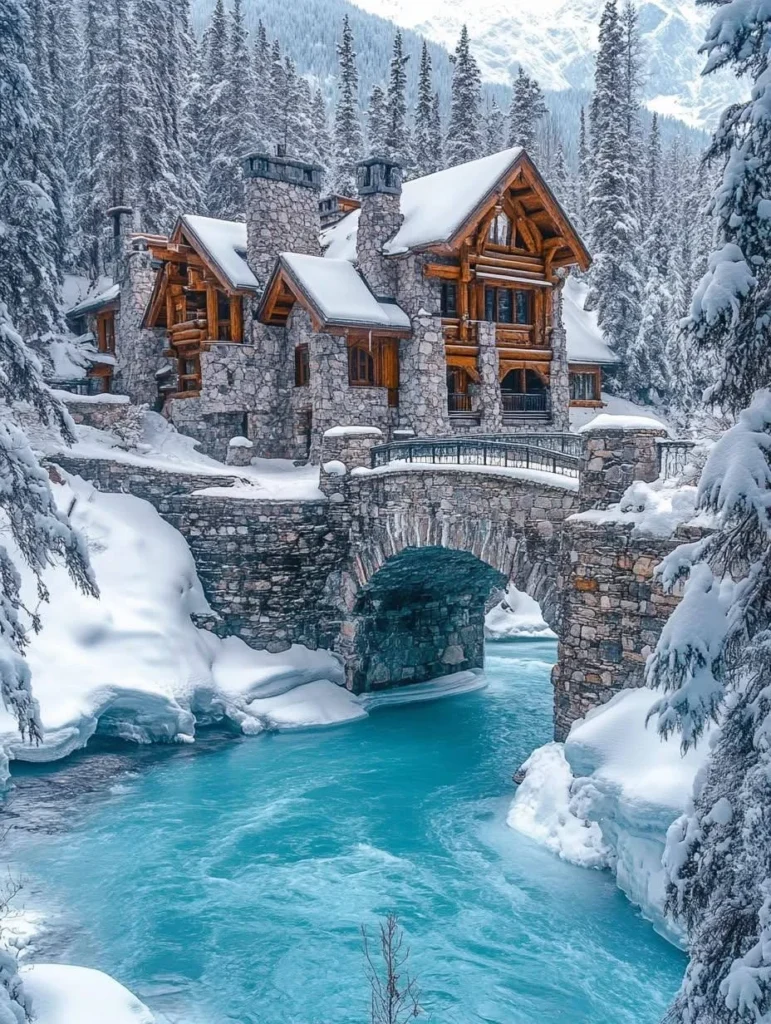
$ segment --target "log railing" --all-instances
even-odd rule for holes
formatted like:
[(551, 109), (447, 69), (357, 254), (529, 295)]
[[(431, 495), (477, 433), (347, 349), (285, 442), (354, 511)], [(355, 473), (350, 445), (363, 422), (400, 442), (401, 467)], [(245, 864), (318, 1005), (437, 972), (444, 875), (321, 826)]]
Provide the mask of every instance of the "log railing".
[(373, 447), (371, 451), (372, 468), (377, 468), (400, 462), (440, 465), (471, 465), (536, 470), (574, 478), (579, 478), (581, 459), (564, 453), (516, 441), (487, 440), (476, 436), (469, 436), (464, 438), (399, 441)]

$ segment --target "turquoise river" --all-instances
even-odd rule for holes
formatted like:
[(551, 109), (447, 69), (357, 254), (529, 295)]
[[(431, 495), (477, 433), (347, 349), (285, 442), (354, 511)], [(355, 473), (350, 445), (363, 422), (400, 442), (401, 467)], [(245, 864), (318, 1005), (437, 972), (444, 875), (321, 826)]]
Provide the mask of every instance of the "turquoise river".
[(550, 739), (551, 690), (548, 678), (556, 647), (545, 640), (488, 645), (488, 688), (462, 697), (377, 711), (368, 720), (332, 729), (237, 738), (208, 733), (193, 747), (139, 748), (102, 744), (55, 766), (17, 768), (9, 812), (19, 824), (5, 843), (25, 879), (25, 904), (47, 919), (34, 956), (102, 968), (145, 1000), (165, 1024), (368, 1024), (368, 997), (359, 933), (393, 909), (408, 934), (413, 972), (418, 976), (429, 1022), (445, 1024), (657, 1024), (680, 979), (684, 956), (661, 939), (619, 892), (609, 874), (570, 866), (507, 827), (506, 816), (514, 791), (511, 774), (534, 747)]

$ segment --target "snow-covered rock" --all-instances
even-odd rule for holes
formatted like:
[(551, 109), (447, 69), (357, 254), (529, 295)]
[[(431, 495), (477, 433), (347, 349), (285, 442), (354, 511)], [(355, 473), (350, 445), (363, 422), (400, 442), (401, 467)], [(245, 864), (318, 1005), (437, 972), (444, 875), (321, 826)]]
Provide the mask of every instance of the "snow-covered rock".
[(144, 1004), (114, 979), (100, 971), (84, 967), (55, 964), (37, 964), (24, 966), (21, 971), (25, 992), (31, 999), (35, 1024), (154, 1024), (155, 1018)]
[(565, 745), (551, 743), (534, 752), (524, 766), (526, 775), (515, 796), (508, 818), (509, 825), (536, 840), (565, 859), (582, 866), (612, 868), (620, 888), (666, 938), (681, 944), (683, 936), (664, 914), (665, 877), (662, 860), (668, 828), (686, 808), (697, 772), (707, 757), (708, 740), (681, 756), (678, 738), (661, 741), (654, 725), (646, 726), (646, 716), (658, 696), (648, 688), (622, 691), (606, 704), (574, 724)]

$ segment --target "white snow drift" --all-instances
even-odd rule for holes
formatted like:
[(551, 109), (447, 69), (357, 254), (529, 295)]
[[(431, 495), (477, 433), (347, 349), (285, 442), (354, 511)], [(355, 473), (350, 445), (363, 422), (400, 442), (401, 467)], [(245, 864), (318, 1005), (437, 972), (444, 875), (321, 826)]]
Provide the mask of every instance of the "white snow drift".
[(679, 944), (683, 937), (664, 913), (665, 878), (662, 860), (668, 827), (686, 809), (696, 773), (705, 759), (709, 745), (706, 740), (684, 757), (680, 754), (679, 737), (661, 741), (654, 724), (646, 727), (646, 715), (658, 696), (648, 688), (626, 690), (573, 725), (565, 745), (552, 743), (535, 751), (525, 764), (526, 778), (518, 790), (509, 813), (508, 824), (546, 846), (563, 859), (585, 867), (609, 867), (615, 872), (618, 885), (663, 935)]

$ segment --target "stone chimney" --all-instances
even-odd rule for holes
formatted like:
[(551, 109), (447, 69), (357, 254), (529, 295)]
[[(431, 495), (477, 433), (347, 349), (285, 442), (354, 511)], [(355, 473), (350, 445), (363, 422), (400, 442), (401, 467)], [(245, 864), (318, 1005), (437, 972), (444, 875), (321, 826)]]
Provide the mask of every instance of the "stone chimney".
[(357, 261), (360, 269), (372, 291), (380, 298), (396, 298), (396, 263), (383, 255), (383, 245), (392, 238), (400, 227), (402, 220), (400, 205), (402, 170), (398, 163), (385, 157), (373, 156), (357, 164), (357, 185), (361, 203), (361, 211), (357, 235)]
[(125, 272), (125, 261), (132, 229), (133, 217), (133, 210), (130, 206), (118, 205), (107, 210), (107, 215), (112, 224), (112, 274), (114, 282), (119, 283)]
[(320, 219), (318, 202), (323, 170), (321, 166), (280, 155), (256, 153), (243, 159), (242, 166), (245, 179), (245, 205), (247, 236), (247, 260), (260, 285), (264, 287), (273, 268), (277, 255), (284, 250), (311, 255), (320, 255)]

